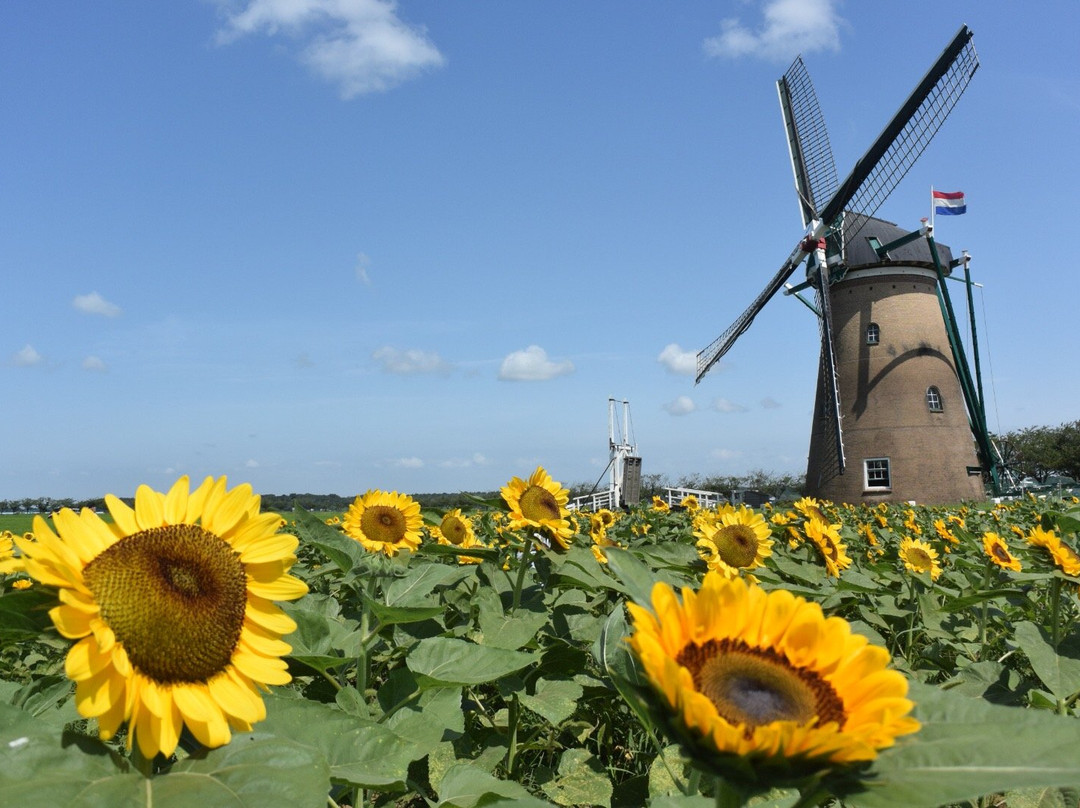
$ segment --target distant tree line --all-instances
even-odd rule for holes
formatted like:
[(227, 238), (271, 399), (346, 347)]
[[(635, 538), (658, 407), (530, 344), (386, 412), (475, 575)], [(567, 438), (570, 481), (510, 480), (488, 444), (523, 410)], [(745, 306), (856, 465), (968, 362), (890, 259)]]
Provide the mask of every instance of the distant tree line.
[(1080, 420), (1053, 426), (1036, 426), (1024, 428), (993, 437), (1009, 470), (1017, 477), (1030, 477), (1043, 484), (1055, 475), (1080, 480)]
[[(719, 492), (728, 497), (736, 490), (759, 491), (769, 497), (779, 498), (800, 496), (804, 487), (804, 477), (756, 470), (744, 475), (686, 475), (674, 481), (662, 474), (645, 474), (642, 478), (641, 500), (648, 502), (652, 496), (663, 496), (666, 488), (682, 487)], [(289, 494), (261, 494), (262, 510), (289, 514), (297, 505), (309, 511), (344, 513), (356, 497), (333, 494), (289, 493)], [(0, 512), (27, 514), (41, 513), (46, 515), (64, 508), (70, 508), (77, 511), (85, 507), (98, 511), (105, 511), (104, 498), (83, 499), (38, 497), (39, 498), (0, 499)], [(483, 503), (496, 504), (501, 501), (500, 491), (494, 490), (483, 492), (459, 492), (410, 494), (425, 509), (444, 511), (457, 508), (468, 511)], [(594, 483), (576, 483), (568, 486), (571, 498), (591, 494)], [(133, 497), (120, 497), (128, 506), (133, 505)], [(607, 482), (604, 478), (599, 487), (606, 487)]]
[(5, 513), (34, 514), (38, 513), (46, 515), (64, 508), (68, 508), (78, 511), (85, 507), (95, 510), (104, 510), (104, 498), (77, 500), (70, 498), (55, 499), (48, 497), (26, 497), (24, 498), (0, 499), (0, 512)]

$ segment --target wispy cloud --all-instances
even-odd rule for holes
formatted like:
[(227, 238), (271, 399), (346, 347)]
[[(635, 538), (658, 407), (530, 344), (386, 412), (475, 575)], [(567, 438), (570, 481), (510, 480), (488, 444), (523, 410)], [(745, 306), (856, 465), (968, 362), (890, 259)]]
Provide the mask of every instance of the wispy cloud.
[(771, 397), (766, 397), (759, 402), (761, 407), (764, 409), (774, 409), (782, 407), (782, 404)]
[(662, 406), (671, 416), (684, 416), (696, 411), (696, 405), (690, 397), (686, 396), (680, 396)]
[(367, 270), (372, 260), (363, 252), (357, 254), (357, 260), (355, 268), (356, 279), (365, 285), (370, 285), (371, 281)]
[(718, 460), (736, 460), (743, 456), (743, 452), (742, 451), (723, 448), (713, 450), (710, 454), (711, 457)]
[(513, 352), (506, 356), (502, 362), (498, 376), (499, 380), (512, 381), (543, 381), (574, 372), (574, 366), (570, 360), (554, 361), (550, 359), (544, 349), (536, 345), (531, 345), (525, 349)]
[(254, 459), (248, 459), (244, 464), (245, 469), (255, 469), (260, 467), (260, 463)]
[(414, 469), (424, 468), (425, 463), (421, 458), (415, 457), (404, 457), (392, 460), (392, 466), (399, 468)]
[(696, 353), (691, 351), (684, 351), (678, 344), (672, 343), (666, 346), (657, 357), (657, 361), (663, 365), (668, 372), (677, 375), (693, 376), (696, 371)]
[(226, 15), (225, 27), (218, 33), (218, 41), (227, 44), (247, 35), (262, 34), (269, 36), (284, 34), (299, 42), (301, 60), (319, 76), (339, 86), (343, 97), (350, 98), (362, 94), (385, 91), (428, 70), (442, 66), (446, 59), (429, 39), (423, 27), (408, 24), (398, 17), (396, 3), (386, 0), (250, 0), (240, 11), (233, 11), (233, 5), (218, 0)]
[(723, 20), (721, 34), (705, 39), (703, 46), (706, 54), (715, 57), (737, 58), (747, 56), (778, 62), (788, 61), (797, 55), (820, 51), (839, 51), (839, 30), (844, 21), (838, 14), (836, 0), (766, 0), (762, 5), (764, 19), (761, 25), (753, 29), (744, 25), (738, 17)]
[(103, 360), (96, 356), (91, 355), (84, 358), (81, 365), (84, 370), (95, 372), (107, 372), (107, 365)]
[(25, 367), (33, 366), (42, 362), (44, 358), (32, 345), (27, 344), (12, 356), (12, 360), (16, 366)]
[(73, 307), (84, 313), (109, 317), (115, 317), (121, 314), (121, 308), (102, 297), (98, 292), (95, 291), (88, 294), (75, 296), (72, 302)]
[(479, 453), (475, 453), (469, 458), (453, 458), (442, 461), (439, 465), (444, 468), (468, 468), (476, 466), (485, 466), (491, 463), (490, 459)]
[(747, 407), (724, 398), (718, 398), (713, 401), (712, 406), (716, 411), (727, 413), (743, 412), (747, 411)]
[(450, 365), (446, 362), (435, 352), (428, 352), (417, 349), (400, 349), (390, 346), (384, 346), (373, 352), (372, 357), (381, 364), (384, 372), (403, 375), (446, 372), (450, 371)]

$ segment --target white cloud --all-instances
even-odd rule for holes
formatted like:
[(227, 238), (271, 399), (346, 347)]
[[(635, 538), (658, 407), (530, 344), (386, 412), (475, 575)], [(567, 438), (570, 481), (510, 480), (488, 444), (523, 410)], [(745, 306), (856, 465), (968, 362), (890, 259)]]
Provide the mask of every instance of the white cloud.
[(514, 381), (542, 381), (574, 372), (574, 367), (570, 359), (556, 362), (549, 359), (544, 349), (536, 345), (531, 345), (525, 349), (513, 352), (506, 356), (502, 362), (498, 376), (499, 380)]
[(355, 268), (355, 272), (357, 279), (365, 285), (370, 285), (371, 283), (367, 270), (371, 262), (370, 258), (362, 252), (357, 254), (357, 262)]
[(254, 469), (261, 467), (258, 461), (253, 459), (249, 459), (244, 464), (245, 468), (250, 469)]
[(384, 346), (373, 352), (372, 357), (382, 364), (384, 372), (404, 375), (411, 374), (441, 372), (447, 372), (451, 367), (436, 353), (413, 349), (404, 350), (388, 346)]
[(423, 468), (425, 464), (422, 459), (415, 457), (404, 457), (392, 461), (393, 467), (413, 469)]
[(25, 367), (36, 365), (43, 361), (43, 356), (28, 343), (20, 350), (14, 354), (12, 358), (15, 365)]
[(409, 25), (398, 17), (395, 3), (390, 0), (250, 0), (242, 10), (232, 13), (222, 0), (218, 1), (226, 11), (226, 26), (218, 35), (219, 42), (227, 44), (247, 35), (262, 33), (271, 36), (283, 33), (299, 41), (301, 48), (300, 58), (319, 76), (339, 86), (343, 97), (348, 98), (361, 94), (385, 91), (429, 69), (443, 66), (445, 58), (428, 38), (423, 27)]
[(736, 403), (724, 398), (718, 398), (713, 401), (712, 407), (716, 410), (724, 413), (742, 412), (748, 411), (746, 407), (740, 404)]
[(696, 372), (696, 353), (682, 350), (678, 344), (672, 343), (666, 346), (657, 357), (657, 361), (661, 363), (670, 374), (693, 376)]
[(782, 407), (782, 404), (771, 397), (766, 397), (760, 401), (760, 404), (763, 409), (774, 409)]
[(735, 18), (723, 20), (721, 34), (704, 40), (703, 48), (708, 56), (736, 58), (744, 56), (758, 57), (777, 62), (792, 60), (796, 55), (820, 51), (839, 51), (839, 28), (844, 23), (836, 8), (836, 0), (767, 0), (763, 4), (764, 22), (754, 31)]
[(683, 416), (691, 413), (696, 410), (696, 405), (690, 397), (686, 396), (680, 396), (673, 400), (663, 405), (665, 410), (672, 416)]
[(96, 372), (107, 372), (107, 365), (103, 360), (96, 356), (91, 355), (84, 358), (82, 362), (82, 367), (84, 370)]
[(84, 313), (112, 317), (118, 316), (121, 312), (120, 307), (104, 299), (98, 292), (95, 291), (85, 295), (78, 295), (73, 299), (72, 304), (75, 308)]
[(444, 468), (467, 468), (475, 466), (484, 466), (489, 465), (491, 461), (483, 455), (479, 453), (474, 453), (471, 458), (453, 458), (442, 461), (439, 465)]
[(735, 460), (740, 458), (743, 456), (743, 452), (738, 450), (726, 449), (714, 449), (710, 454), (712, 458), (720, 460)]

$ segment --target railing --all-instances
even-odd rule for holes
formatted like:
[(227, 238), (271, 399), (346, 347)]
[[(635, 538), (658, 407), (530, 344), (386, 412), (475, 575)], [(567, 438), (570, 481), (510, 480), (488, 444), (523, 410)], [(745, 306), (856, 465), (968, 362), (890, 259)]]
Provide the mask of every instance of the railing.
[(706, 508), (715, 507), (727, 499), (720, 492), (678, 487), (667, 487), (665, 491), (665, 498), (668, 506), (679, 506), (687, 496), (694, 496), (700, 507)]
[(601, 509), (614, 509), (618, 506), (615, 500), (615, 492), (613, 488), (610, 488), (587, 495), (576, 497), (567, 505), (568, 510), (587, 510), (595, 512)]

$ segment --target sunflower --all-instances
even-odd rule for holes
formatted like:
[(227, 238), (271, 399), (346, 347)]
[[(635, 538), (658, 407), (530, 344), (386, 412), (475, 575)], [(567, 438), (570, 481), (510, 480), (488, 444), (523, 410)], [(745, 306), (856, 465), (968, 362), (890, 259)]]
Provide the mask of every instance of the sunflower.
[(698, 498), (693, 494), (688, 494), (682, 498), (679, 505), (693, 515), (700, 507)]
[(881, 749), (892, 746), (896, 737), (918, 731), (919, 723), (908, 715), (914, 705), (906, 698), (908, 685), (903, 675), (887, 668), (890, 653), (853, 632), (846, 619), (824, 616), (819, 605), (780, 589), (767, 593), (756, 585), (709, 571), (698, 592), (683, 588), (681, 604), (670, 585), (657, 582), (651, 592), (652, 610), (628, 603), (634, 630), (629, 641), (664, 712), (684, 741), (690, 754), (712, 770), (755, 786), (776, 785), (833, 767), (873, 760)]
[(22, 559), (16, 556), (14, 552), (15, 535), (10, 531), (6, 529), (0, 536), (0, 574), (11, 574), (23, 571), (24, 568)]
[(381, 552), (391, 557), (403, 550), (416, 550), (421, 541), (421, 529), (423, 522), (420, 512), (420, 505), (410, 497), (396, 492), (386, 492), (379, 490), (370, 490), (361, 496), (357, 496), (346, 512), (342, 527), (345, 533), (371, 552)]
[(662, 513), (670, 512), (670, 506), (665, 500), (655, 494), (651, 500), (651, 509)]
[(827, 523), (828, 519), (823, 510), (824, 503), (820, 502), (816, 499), (811, 497), (803, 497), (794, 503), (793, 507), (808, 520), (816, 519), (820, 522)]
[(719, 572), (729, 578), (738, 577), (742, 571), (762, 566), (766, 557), (771, 555), (773, 542), (770, 529), (761, 514), (744, 505), (737, 510), (733, 509), (722, 511), (716, 520), (703, 526), (694, 534), (700, 537), (696, 544), (699, 553), (710, 569)]
[(899, 549), (899, 556), (906, 569), (913, 573), (920, 573), (929, 572), (932, 581), (936, 581), (943, 570), (938, 562), (938, 553), (925, 541), (909, 537), (905, 537), (901, 542)]
[(1049, 549), (1052, 559), (1057, 566), (1067, 575), (1074, 577), (1080, 576), (1080, 556), (1064, 543), (1059, 541), (1057, 544)]
[(994, 532), (985, 532), (982, 540), (984, 551), (992, 562), (1003, 569), (1010, 569), (1016, 572), (1020, 572), (1022, 567), (1020, 561), (1011, 554), (1003, 538)]
[(295, 561), (296, 537), (278, 532), (279, 515), (260, 512), (260, 499), (247, 484), (226, 491), (226, 477), (208, 478), (192, 492), (185, 475), (164, 495), (143, 484), (136, 492), (133, 509), (111, 494), (105, 500), (113, 521), (109, 524), (89, 509), (63, 509), (53, 516), (56, 534), (40, 515), (33, 520), (34, 540), (15, 539), (25, 558), (27, 573), (41, 583), (58, 589), (60, 604), (49, 612), (60, 635), (77, 641), (67, 654), (65, 671), (76, 683), (75, 705), (83, 717), (97, 719), (100, 737), (110, 739), (127, 720), (129, 749), (134, 741), (145, 758), (173, 754), (184, 725), (203, 746), (217, 747), (230, 741), (230, 730), (247, 731), (266, 716), (261, 690), (291, 681), (282, 657), (292, 649), (280, 638), (297, 627), (272, 601), (297, 599), (307, 593), (307, 585), (286, 573)]
[(852, 564), (852, 560), (846, 553), (846, 546), (841, 539), (839, 531), (840, 525), (823, 522), (816, 519), (810, 519), (805, 526), (806, 535), (822, 554), (828, 574), (834, 577), (839, 577), (842, 570), (846, 569)]
[[(464, 549), (475, 548), (488, 548), (485, 543), (477, 539), (472, 521), (469, 517), (463, 515), (460, 509), (452, 509), (445, 514), (438, 527), (429, 528), (431, 534), (436, 540), (438, 544), (454, 546)], [(477, 564), (482, 562), (482, 558), (474, 556), (458, 556), (458, 562), (464, 564)]]
[(944, 519), (939, 518), (934, 520), (933, 525), (939, 538), (946, 542), (945, 551), (949, 552), (948, 544), (957, 545), (960, 543), (958, 538), (948, 527)]
[(500, 492), (509, 509), (509, 527), (514, 530), (529, 529), (545, 531), (562, 549), (568, 549), (573, 532), (568, 517), (567, 503), (569, 499), (569, 491), (553, 480), (544, 467), (538, 466), (526, 482), (515, 476)]

